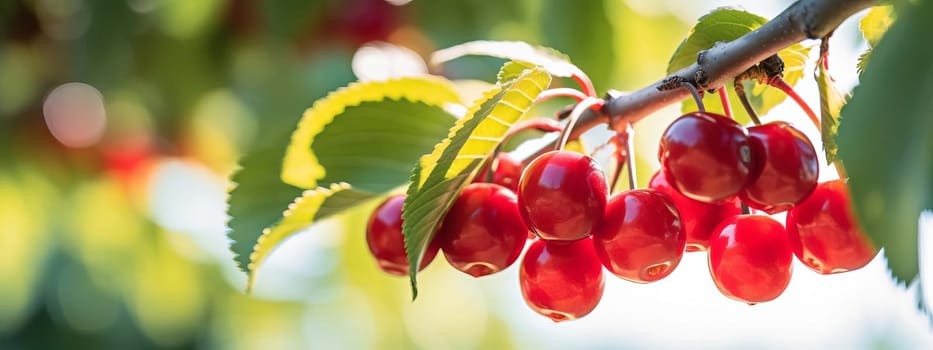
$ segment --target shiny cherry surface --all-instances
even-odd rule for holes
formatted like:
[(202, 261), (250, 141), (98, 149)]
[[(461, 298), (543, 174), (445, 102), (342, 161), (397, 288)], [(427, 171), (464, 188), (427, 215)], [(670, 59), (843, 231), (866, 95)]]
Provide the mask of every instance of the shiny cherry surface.
[[(502, 152), (496, 156), (496, 162), (492, 176), (492, 182), (505, 187), (514, 192), (517, 192), (519, 180), (522, 172), (522, 164), (508, 153)], [(488, 179), (489, 165), (481, 169), (474, 181), (474, 183), (486, 182)]]
[(733, 120), (721, 115), (705, 112), (694, 112), (683, 115), (670, 124), (663, 134), (660, 142), (659, 157), (663, 171), (669, 183), (686, 196), (695, 200), (711, 203), (726, 200), (740, 192), (747, 180), (751, 159), (749, 141), (744, 128)]
[(876, 256), (877, 250), (861, 229), (855, 219), (848, 188), (843, 180), (834, 180), (819, 184), (810, 196), (787, 213), (787, 232), (794, 253), (802, 263), (818, 273), (827, 274), (843, 272), (858, 269), (868, 264)]
[(739, 196), (750, 207), (773, 214), (788, 210), (808, 196), (815, 188), (818, 180), (819, 166), (816, 150), (804, 134), (786, 122), (773, 122), (747, 128), (752, 151), (752, 170), (749, 176), (749, 181)]
[(658, 171), (651, 178), (648, 187), (665, 194), (672, 200), (679, 213), (686, 237), (686, 252), (706, 251), (709, 243), (709, 238), (714, 229), (723, 221), (741, 214), (741, 204), (737, 197), (718, 203), (706, 203), (694, 200), (685, 196), (671, 186), (662, 172)]
[[(377, 207), (369, 219), (366, 232), (366, 239), (370, 251), (383, 271), (390, 274), (402, 276), (407, 276), (409, 272), (409, 267), (404, 247), (404, 240), (402, 232), (402, 221), (401, 214), (406, 195), (396, 195), (390, 197)], [(438, 250), (437, 244), (432, 241), (425, 253), (420, 266), (419, 271), (425, 268), (435, 257)]]
[(617, 276), (630, 281), (641, 283), (654, 282), (667, 276), (674, 270), (681, 260), (686, 242), (686, 236), (678, 213), (673, 202), (660, 192), (652, 190), (632, 190), (619, 193), (610, 198), (603, 218), (593, 234), (594, 246), (598, 256), (605, 267)]
[(758, 215), (741, 215), (722, 223), (711, 237), (708, 257), (709, 269), (713, 280), (720, 291), (729, 298), (752, 304), (773, 300), (783, 293), (790, 282), (793, 256), (784, 227), (778, 222), (768, 216)]
[(527, 239), (528, 230), (518, 210), (516, 194), (501, 185), (485, 183), (476, 183), (466, 187), (447, 214), (435, 240), (449, 263), (455, 268), (474, 277), (479, 277), (503, 270), (516, 261)]
[(528, 164), (519, 182), (518, 203), (527, 227), (544, 240), (575, 240), (588, 237), (602, 215), (608, 199), (608, 185), (602, 171), (594, 160), (588, 156), (570, 151), (554, 151), (543, 154)]
[(533, 240), (522, 261), (519, 277), (522, 294), (527, 303), (532, 309), (556, 322), (577, 319), (590, 313), (598, 304), (603, 294), (604, 282), (602, 267), (594, 250), (592, 240), (588, 238), (570, 242), (551, 242), (543, 240)]

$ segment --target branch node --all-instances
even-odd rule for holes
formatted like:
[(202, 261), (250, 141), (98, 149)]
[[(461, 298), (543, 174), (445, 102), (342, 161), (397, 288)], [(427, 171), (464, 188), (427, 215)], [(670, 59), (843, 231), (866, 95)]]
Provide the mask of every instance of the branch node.
[(707, 88), (710, 81), (710, 76), (705, 70), (701, 68), (696, 71), (693, 84), (698, 88), (703, 89)]
[(681, 87), (681, 83), (688, 81), (680, 76), (676, 75), (672, 75), (667, 77), (658, 85), (657, 89), (660, 91), (667, 91), (676, 89)]

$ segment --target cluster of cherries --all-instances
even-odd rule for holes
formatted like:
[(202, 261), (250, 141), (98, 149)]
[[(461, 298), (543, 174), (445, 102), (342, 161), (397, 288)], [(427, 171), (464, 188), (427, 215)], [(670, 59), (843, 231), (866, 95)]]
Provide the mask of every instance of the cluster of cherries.
[[(498, 155), (491, 183), (472, 183), (465, 188), (452, 206), (426, 252), (419, 269), (424, 269), (441, 249), (451, 266), (476, 278), (506, 269), (518, 259), (526, 243), (530, 242), (521, 264), (519, 276), (522, 294), (531, 309), (556, 321), (575, 319), (592, 312), (603, 295), (603, 267), (622, 279), (645, 284), (667, 277), (678, 265), (684, 252), (708, 252), (709, 271), (718, 289), (727, 297), (751, 304), (773, 300), (784, 291), (790, 280), (794, 254), (805, 265), (822, 275), (862, 268), (877, 252), (860, 230), (854, 218), (846, 185), (841, 179), (817, 184), (819, 166), (816, 151), (805, 135), (785, 122), (775, 122), (747, 128), (724, 116), (703, 112), (683, 114), (666, 129), (660, 142), (659, 159), (663, 168), (652, 177), (648, 189), (634, 189), (610, 195), (606, 177), (596, 161), (586, 155), (569, 151), (552, 151), (532, 160), (525, 169), (505, 153)], [(372, 215), (367, 230), (367, 242), (380, 267), (389, 274), (408, 275), (408, 268), (401, 229), (402, 194), (388, 198)], [(767, 215), (749, 214), (744, 205), (770, 215), (786, 211), (786, 226)]]

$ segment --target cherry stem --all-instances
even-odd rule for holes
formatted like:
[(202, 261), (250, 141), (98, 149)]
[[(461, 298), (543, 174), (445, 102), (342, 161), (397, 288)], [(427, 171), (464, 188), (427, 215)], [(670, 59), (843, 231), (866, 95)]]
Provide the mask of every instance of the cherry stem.
[[(551, 132), (557, 132), (562, 131), (564, 127), (562, 123), (554, 119), (544, 118), (532, 118), (513, 124), (504, 136), (502, 140), (497, 146), (491, 155), (490, 165), (487, 174), (487, 182), (491, 183), (494, 172), (497, 168), (498, 164), (498, 155), (501, 151), (504, 144), (511, 138), (519, 133), (531, 130), (538, 130), (546, 133)], [(575, 91), (577, 90), (569, 89)]]
[(588, 95), (576, 89), (570, 88), (552, 88), (554, 89), (543, 90), (538, 96), (535, 101), (536, 103), (541, 102), (555, 98), (560, 97), (569, 97), (574, 98), (578, 103), (587, 97)]
[(703, 103), (702, 98), (700, 94), (696, 88), (692, 83), (686, 82), (685, 81), (680, 83), (682, 87), (688, 90), (691, 94), (700, 112), (705, 112), (705, 107)]
[(752, 121), (756, 125), (760, 125), (762, 124), (758, 116), (750, 102), (747, 97), (743, 83), (740, 81), (735, 81), (734, 86), (735, 92), (744, 108)]
[(560, 150), (564, 148), (569, 138), (571, 132), (578, 119), (583, 113), (585, 111), (591, 108), (595, 108), (597, 109), (602, 108), (605, 102), (601, 99), (594, 97), (587, 97), (576, 105), (571, 112), (569, 116), (569, 120), (567, 124), (564, 128), (563, 134), (561, 135), (560, 142), (556, 145), (555, 150)]
[(581, 70), (577, 69), (572, 73), (572, 79), (576, 81), (580, 86), (583, 90), (584, 96), (592, 97), (596, 97), (597, 95), (596, 91), (591, 79)]
[(721, 103), (722, 104), (725, 116), (731, 119), (733, 118), (730, 104), (728, 96), (725, 87), (720, 87), (717, 91), (719, 95)]
[(512, 125), (503, 138), (503, 143), (513, 136), (521, 132), (531, 130), (536, 130), (544, 132), (558, 132), (563, 130), (564, 128), (563, 124), (554, 119), (546, 118), (531, 118)]
[(743, 201), (739, 201), (741, 202), (741, 214), (744, 215), (748, 215), (751, 213), (750, 209), (747, 204)]
[(634, 153), (634, 129), (631, 123), (626, 127), (626, 146), (625, 144), (626, 152), (626, 163), (628, 177), (629, 187), (630, 191), (631, 190), (637, 189), (636, 169)]
[(804, 100), (794, 91), (792, 87), (787, 84), (782, 78), (778, 76), (771, 79), (768, 84), (781, 90), (795, 101), (808, 116), (818, 130), (821, 130), (821, 124), (820, 119)]

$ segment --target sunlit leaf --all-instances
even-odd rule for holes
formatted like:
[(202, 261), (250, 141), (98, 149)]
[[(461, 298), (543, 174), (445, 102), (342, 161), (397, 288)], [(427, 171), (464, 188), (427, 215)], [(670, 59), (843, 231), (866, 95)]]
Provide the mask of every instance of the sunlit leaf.
[(307, 190), (291, 204), (281, 215), (282, 219), (276, 224), (263, 230), (261, 235), (257, 240), (249, 257), (247, 290), (251, 289), (256, 277), (257, 271), (260, 266), (274, 249), (285, 240), (301, 230), (309, 226), (316, 221), (334, 214), (374, 197), (371, 193), (353, 191), (347, 183), (333, 184), (328, 188), (320, 187), (313, 190)]
[(863, 36), (871, 47), (877, 46), (877, 45), (888, 29), (895, 20), (893, 9), (893, 5), (882, 5), (872, 7), (859, 23), (859, 28)]
[[(236, 187), (230, 192), (229, 205), (231, 248), (241, 269), (251, 274), (251, 257), (262, 232), (280, 221), (288, 203), (300, 195), (304, 186), (314, 186), (318, 183), (348, 183), (357, 193), (367, 193), (339, 206), (327, 207), (322, 212), (337, 212), (361, 203), (370, 197), (390, 191), (404, 185), (409, 179), (411, 165), (446, 135), (455, 118), (444, 110), (441, 104), (457, 101), (457, 95), (446, 80), (439, 78), (406, 78), (396, 80), (352, 84), (317, 102), (307, 111), (291, 139), (284, 135), (267, 137), (280, 142), (252, 151), (241, 163), (242, 168), (232, 179)], [(285, 179), (294, 179), (291, 186)]]
[[(768, 22), (766, 18), (741, 10), (726, 8), (719, 8), (700, 18), (688, 36), (677, 49), (671, 58), (667, 72), (670, 74), (696, 63), (698, 52), (711, 48), (716, 42), (730, 42), (754, 30)], [(798, 43), (778, 52), (785, 65), (783, 79), (792, 87), (802, 78), (804, 68), (810, 51)], [(761, 115), (768, 113), (772, 108), (786, 99), (786, 94), (779, 90), (763, 85), (757, 85), (745, 91), (753, 107)], [(716, 113), (724, 113), (717, 94), (705, 94), (703, 101), (707, 110)], [(750, 121), (747, 113), (741, 108), (733, 108), (735, 118), (744, 124)], [(693, 99), (685, 99), (682, 104), (682, 111), (686, 113), (698, 110)], [(727, 87), (731, 106), (742, 106), (733, 90), (730, 82)]]
[(859, 56), (857, 63), (857, 71), (861, 75), (871, 55), (872, 48), (876, 46), (887, 31), (889, 27), (893, 24), (896, 18), (894, 11), (893, 5), (884, 5), (872, 7), (860, 22), (859, 27), (863, 36), (869, 45), (869, 48)]
[(497, 81), (500, 83), (504, 83), (512, 80), (519, 77), (525, 70), (529, 69), (534, 68), (534, 64), (529, 63), (521, 61), (509, 61), (504, 64), (499, 71), (497, 75)]
[[(419, 266), (425, 250), (444, 216), (461, 190), (475, 177), (483, 160), (488, 157), (501, 142), (508, 130), (531, 106), (538, 95), (550, 85), (551, 76), (538, 67), (527, 71), (518, 78), (494, 88), (486, 93), (486, 98), (475, 102), (464, 118), (460, 119), (450, 130), (448, 137), (435, 146), (433, 152), (422, 157), (410, 174), (412, 180), (403, 209), (403, 230), (409, 266)], [(416, 269), (410, 269), (413, 297), (417, 296)]]
[(533, 46), (524, 42), (502, 41), (472, 41), (437, 51), (432, 54), (430, 61), (432, 65), (438, 65), (468, 55), (477, 55), (488, 56), (524, 62), (540, 66), (553, 76), (564, 77), (571, 77), (580, 71), (570, 60), (567, 56), (553, 49), (539, 46)]
[(824, 150), (826, 156), (827, 164), (834, 162), (836, 158), (838, 147), (836, 143), (836, 135), (838, 134), (839, 120), (839, 114), (846, 102), (846, 97), (837, 89), (828, 73), (822, 64), (817, 64), (817, 73), (815, 76), (818, 86), (820, 101), (821, 136)]
[(874, 50), (869, 69), (864, 74), (850, 101), (842, 110), (838, 139), (839, 155), (847, 169), (853, 203), (864, 229), (876, 245), (883, 246), (892, 273), (899, 281), (908, 282), (918, 274), (918, 219), (922, 208), (933, 208), (933, 98), (933, 45), (917, 45), (916, 39), (926, 37), (933, 31), (933, 21), (929, 21), (928, 14), (933, 12), (933, 2), (925, 1), (911, 7), (892, 27)]
[(432, 144), (445, 134), (440, 130), (448, 128), (454, 118), (442, 109), (443, 105), (460, 102), (457, 93), (448, 81), (441, 78), (419, 77), (375, 82), (355, 83), (331, 93), (306, 110), (288, 145), (282, 167), (282, 180), (297, 187), (309, 189), (316, 187), (318, 182), (326, 183), (347, 182), (357, 188), (375, 192), (385, 191), (406, 182), (410, 165), (427, 144)]

